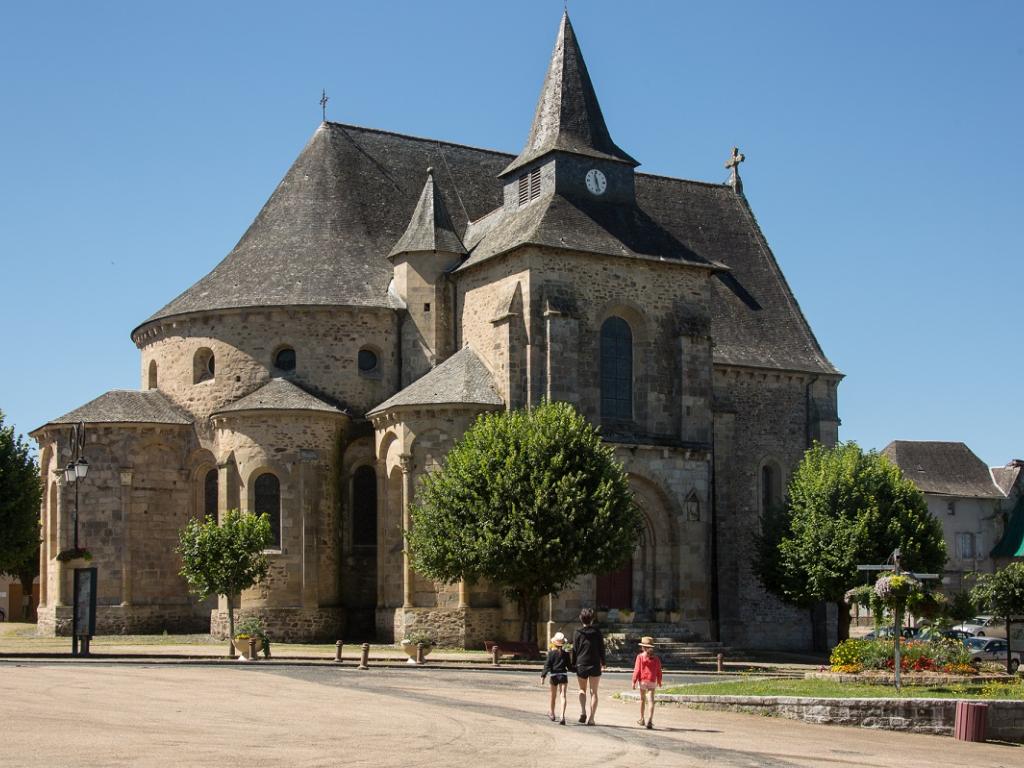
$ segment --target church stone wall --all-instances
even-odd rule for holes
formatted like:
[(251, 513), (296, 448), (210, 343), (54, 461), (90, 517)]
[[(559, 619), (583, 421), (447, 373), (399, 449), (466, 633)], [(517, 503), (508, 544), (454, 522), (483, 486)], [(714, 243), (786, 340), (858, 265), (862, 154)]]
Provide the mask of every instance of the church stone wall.
[[(305, 412), (284, 411), (278, 412), (248, 411), (216, 415), (214, 419), (217, 458), (222, 463), (230, 460), (236, 470), (241, 511), (254, 512), (254, 482), (265, 471), (274, 473), (280, 482), (281, 547), (267, 551), (271, 569), (266, 579), (242, 595), (241, 608), (265, 617), (271, 638), (311, 639), (305, 631), (326, 632), (325, 627), (337, 627), (341, 615), (339, 585), (338, 458), (346, 417)], [(220, 620), (216, 611), (212, 619), (215, 629)]]
[[(79, 481), (79, 545), (90, 552), (93, 560), (62, 563), (55, 559), (60, 550), (73, 546), (72, 512), (75, 504), (75, 486), (58, 481), (44, 499), (42, 537), (45, 544), (45, 602), (39, 609), (41, 633), (70, 634), (73, 567), (97, 567), (97, 630), (103, 633), (201, 631), (207, 626), (204, 614), (210, 607), (198, 604), (179, 573), (182, 564), (176, 551), (179, 531), (196, 512), (195, 493), (189, 458), (196, 439), (190, 427), (116, 426), (87, 426), (84, 453), (91, 467), (85, 480)], [(51, 470), (69, 462), (67, 429), (52, 426), (38, 436)]]
[[(136, 332), (134, 337), (141, 350), (141, 387), (148, 388), (151, 361), (157, 363), (157, 388), (190, 413), (196, 416), (205, 438), (205, 421), (212, 412), (250, 393), (273, 377), (286, 377), (310, 391), (337, 400), (362, 413), (396, 393), (399, 373), (397, 315), (391, 310), (368, 308), (332, 308), (316, 310), (261, 309), (219, 312), (156, 322)], [(194, 358), (199, 349), (211, 350), (215, 360), (214, 378), (194, 384)], [(370, 374), (359, 373), (357, 363), (358, 351), (367, 346), (379, 354), (379, 368)], [(295, 349), (297, 362), (294, 372), (279, 371), (273, 366), (276, 352), (287, 345)]]
[(740, 647), (811, 649), (813, 638), (809, 611), (789, 606), (765, 591), (753, 569), (754, 538), (759, 530), (763, 494), (761, 469), (769, 461), (781, 470), (780, 486), (783, 491), (808, 445), (808, 437), (816, 428), (808, 408), (808, 388), (815, 376), (797, 373), (721, 367), (715, 367), (716, 418), (715, 423), (715, 476), (718, 518), (717, 525), (720, 625), (722, 641)]

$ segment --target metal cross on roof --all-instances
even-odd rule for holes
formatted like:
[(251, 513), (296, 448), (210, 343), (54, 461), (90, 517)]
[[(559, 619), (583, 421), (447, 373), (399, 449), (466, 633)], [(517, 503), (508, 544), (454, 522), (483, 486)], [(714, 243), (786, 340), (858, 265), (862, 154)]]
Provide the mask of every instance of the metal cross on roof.
[(730, 159), (725, 164), (725, 168), (730, 170), (731, 174), (728, 183), (738, 192), (742, 192), (742, 182), (739, 175), (739, 164), (745, 160), (745, 155), (739, 152), (738, 147), (733, 146)]
[(326, 90), (324, 88), (322, 91), (322, 96), (319, 102), (322, 108), (322, 117), (324, 122), (326, 122), (326, 108), (329, 98), (326, 94)]

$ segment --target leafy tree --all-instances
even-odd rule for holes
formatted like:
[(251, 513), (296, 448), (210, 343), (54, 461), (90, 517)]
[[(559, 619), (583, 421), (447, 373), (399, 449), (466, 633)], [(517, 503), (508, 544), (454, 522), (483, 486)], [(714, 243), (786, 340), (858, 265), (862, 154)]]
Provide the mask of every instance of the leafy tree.
[(32, 582), (38, 573), (38, 554), (40, 538), (40, 528), (39, 521), (42, 486), (37, 463), (30, 453), (29, 444), (20, 436), (15, 436), (13, 426), (4, 426), (4, 415), (0, 410), (0, 573), (6, 573), (21, 579), (25, 594), (32, 595)]
[(1007, 655), (1006, 668), (1008, 673), (1014, 672), (1011, 666), (1012, 652), (1011, 624), (1014, 616), (1024, 616), (1024, 562), (1014, 562), (991, 574), (978, 574), (977, 583), (971, 590), (971, 598), (979, 605), (984, 606), (995, 616), (1005, 619), (1007, 638)]
[(266, 514), (256, 516), (241, 513), (237, 510), (230, 510), (224, 516), (220, 526), (214, 519), (191, 519), (179, 533), (179, 553), (183, 559), (180, 574), (187, 580), (190, 590), (202, 600), (212, 595), (223, 595), (227, 599), (229, 627), (229, 654), (235, 633), (234, 624), (233, 599), (245, 589), (252, 587), (267, 575), (269, 564), (263, 551), (271, 541), (272, 537), (269, 520)]
[(913, 571), (941, 571), (947, 556), (940, 522), (929, 513), (923, 494), (885, 457), (873, 451), (865, 453), (852, 441), (830, 448), (817, 444), (807, 451), (792, 477), (788, 490), (788, 505), (765, 516), (755, 550), (755, 569), (768, 590), (793, 604), (809, 608), (821, 601), (837, 603), (839, 619), (838, 636), (842, 641), (849, 633), (849, 612), (843, 598), (846, 592), (864, 578), (855, 570), (858, 564), (885, 562), (894, 549), (900, 548), (902, 568)]
[(947, 614), (951, 622), (959, 624), (967, 622), (977, 615), (978, 611), (970, 592), (962, 591), (954, 594), (948, 605)]
[(416, 570), (431, 578), (445, 583), (485, 580), (502, 588), (508, 598), (516, 601), (522, 621), (522, 641), (535, 640), (539, 597), (562, 590), (583, 574), (612, 572), (629, 560), (638, 540), (642, 520), (622, 467), (614, 458), (612, 448), (601, 441), (598, 431), (568, 403), (545, 403), (533, 409), (481, 415), (447, 455), (442, 469), (424, 477), (411, 513), (413, 523), (407, 540)]

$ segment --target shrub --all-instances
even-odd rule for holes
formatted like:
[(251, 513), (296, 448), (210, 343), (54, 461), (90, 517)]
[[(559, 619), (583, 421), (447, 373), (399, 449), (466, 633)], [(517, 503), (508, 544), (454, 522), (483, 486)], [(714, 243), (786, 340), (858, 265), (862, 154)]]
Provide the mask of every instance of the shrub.
[[(901, 640), (901, 669), (909, 671), (946, 671), (951, 673), (962, 674), (973, 672), (974, 668), (968, 664), (970, 656), (965, 646), (958, 641), (946, 638), (925, 641), (913, 640)], [(864, 670), (894, 669), (894, 642), (890, 639), (865, 640), (861, 639), (849, 639), (837, 645), (830, 656), (831, 671), (847, 673)]]

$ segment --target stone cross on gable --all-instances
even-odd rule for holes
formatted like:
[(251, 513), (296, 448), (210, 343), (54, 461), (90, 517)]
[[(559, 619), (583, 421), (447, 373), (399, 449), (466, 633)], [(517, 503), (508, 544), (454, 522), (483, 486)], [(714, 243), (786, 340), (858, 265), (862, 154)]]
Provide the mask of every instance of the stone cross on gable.
[(326, 107), (330, 97), (327, 97), (325, 89), (322, 89), (322, 96), (319, 102), (322, 108), (322, 117), (324, 122), (326, 122)]
[(730, 158), (725, 164), (725, 168), (731, 171), (730, 177), (728, 183), (738, 192), (742, 192), (742, 182), (739, 175), (739, 164), (745, 160), (745, 155), (739, 152), (738, 147), (732, 147), (732, 154)]

